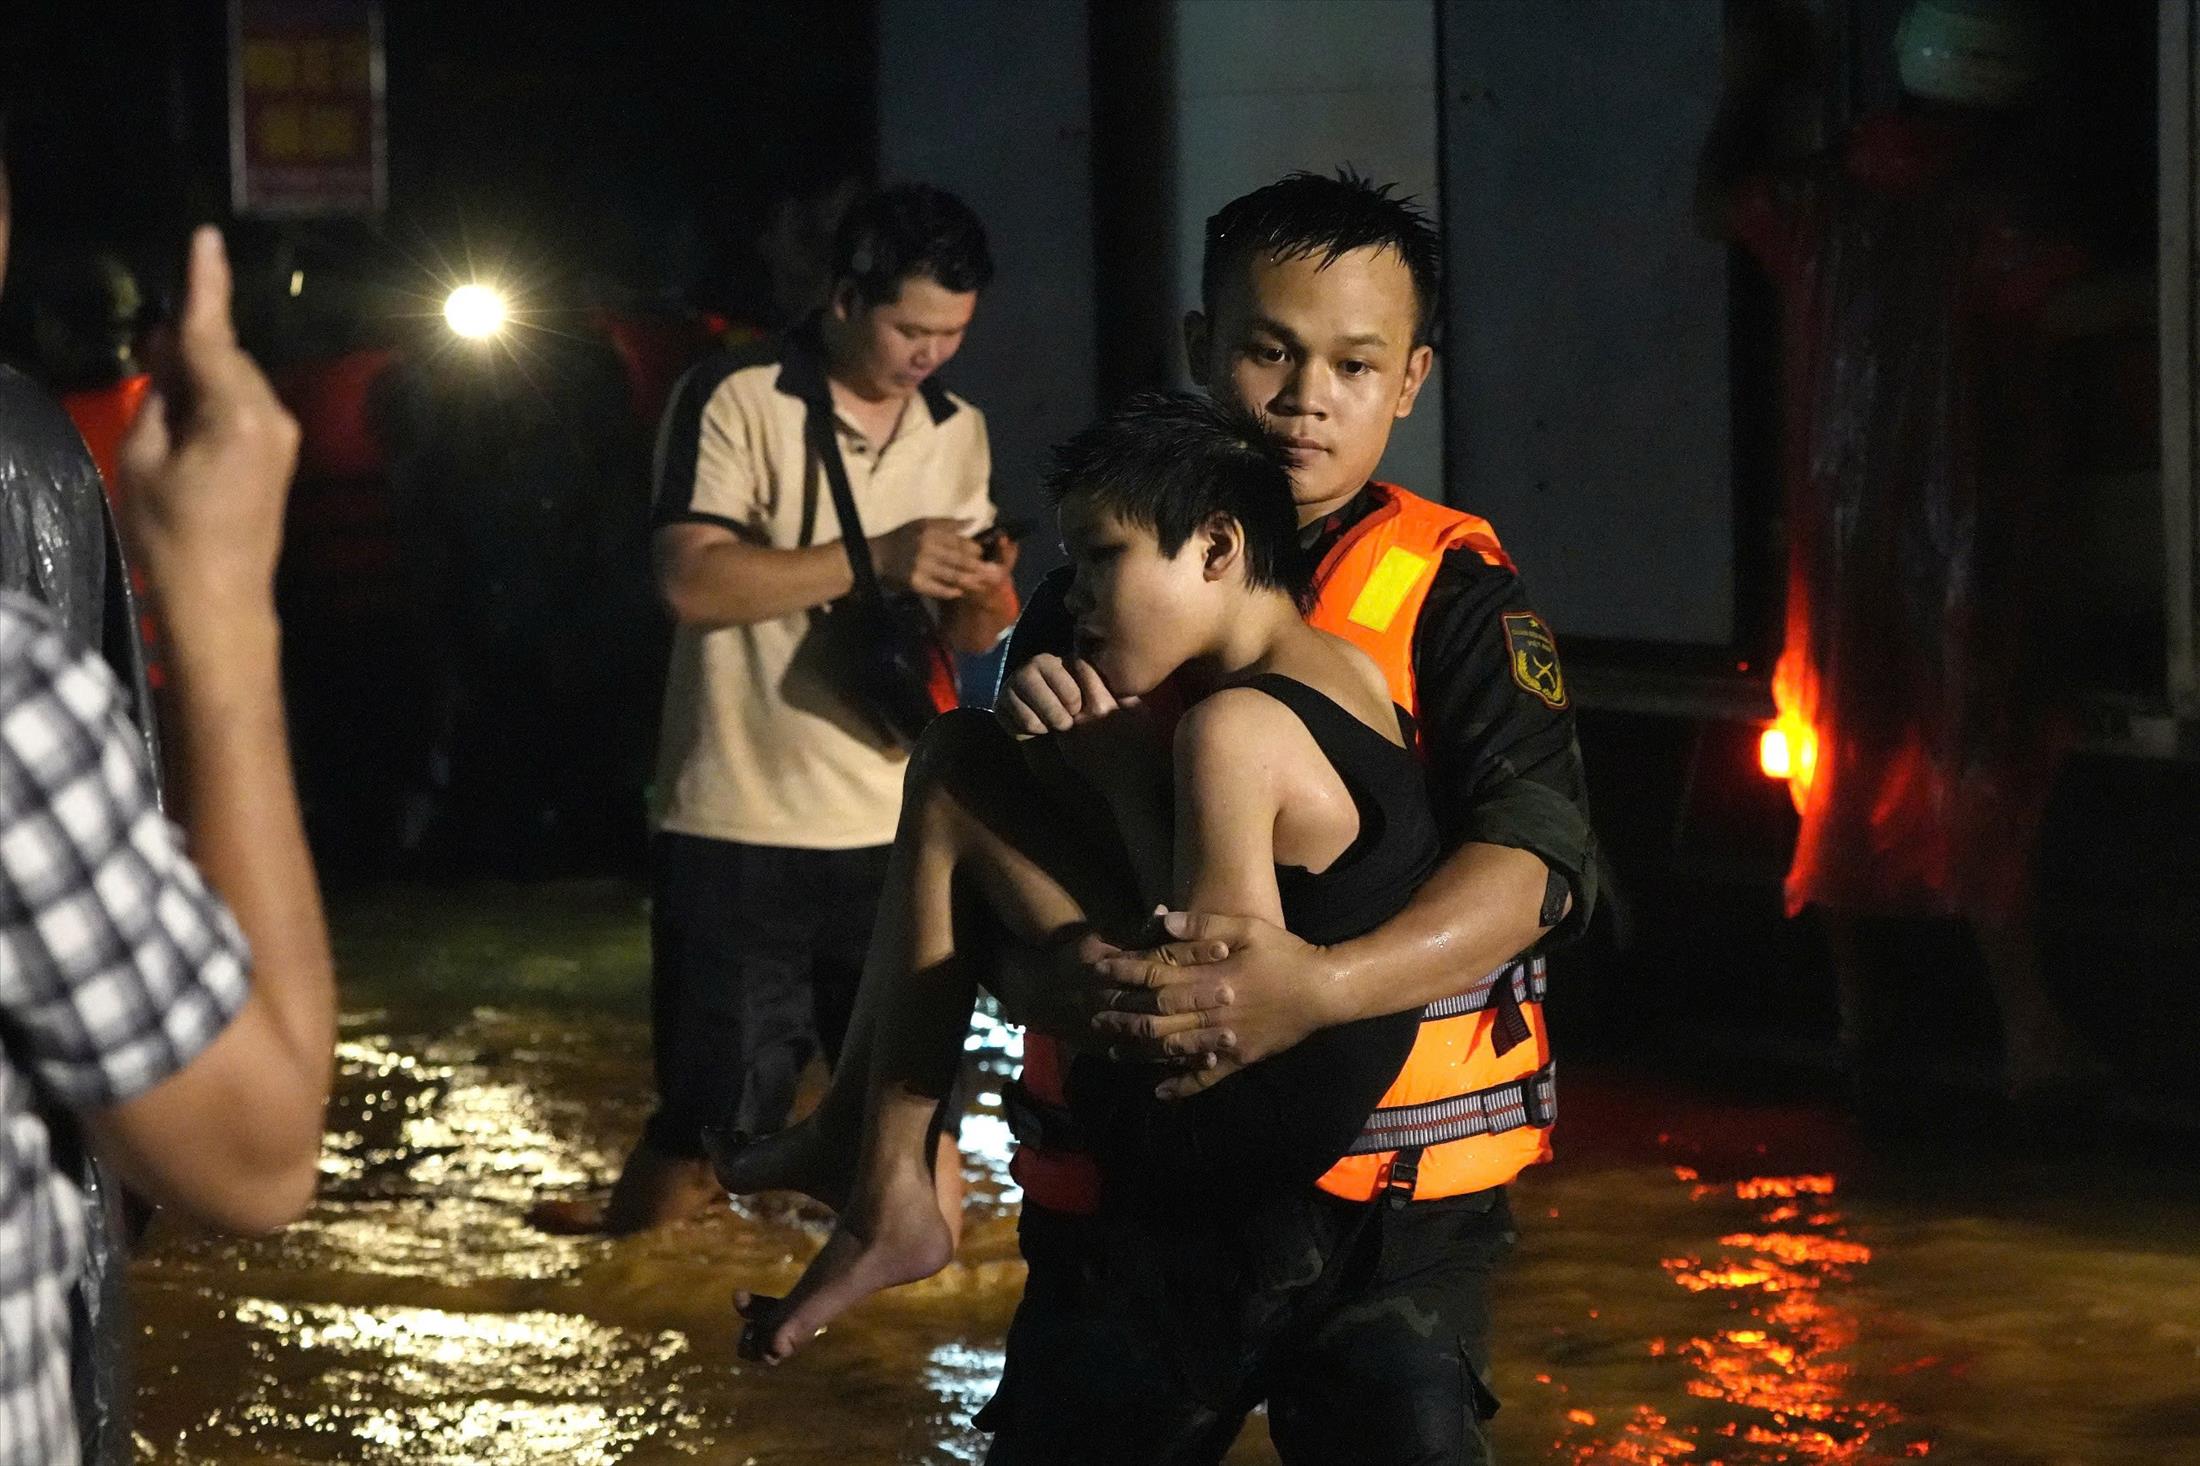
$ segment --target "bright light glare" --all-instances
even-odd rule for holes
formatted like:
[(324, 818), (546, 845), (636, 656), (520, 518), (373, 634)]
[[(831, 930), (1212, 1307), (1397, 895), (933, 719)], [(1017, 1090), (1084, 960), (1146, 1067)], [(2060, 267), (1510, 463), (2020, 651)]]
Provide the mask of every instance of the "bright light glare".
[(1768, 778), (1791, 781), (1799, 793), (1808, 788), (1814, 778), (1818, 754), (1818, 738), (1815, 730), (1799, 721), (1784, 719), (1763, 729), (1759, 745), (1760, 768)]
[(1770, 778), (1784, 780), (1791, 777), (1793, 769), (1793, 757), (1787, 730), (1778, 726), (1771, 726), (1764, 729), (1760, 739), (1759, 752), (1762, 771)]
[(494, 335), (502, 329), (508, 320), (508, 305), (501, 292), (490, 286), (470, 282), (453, 290), (445, 302), (444, 313), (447, 323), (456, 334), (469, 340), (481, 340)]

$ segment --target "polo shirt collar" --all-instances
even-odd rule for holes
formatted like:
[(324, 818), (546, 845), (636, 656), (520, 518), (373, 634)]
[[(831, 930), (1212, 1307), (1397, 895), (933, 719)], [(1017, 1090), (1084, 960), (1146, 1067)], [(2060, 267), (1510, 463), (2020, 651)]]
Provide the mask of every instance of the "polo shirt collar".
[[(781, 369), (775, 384), (778, 390), (809, 404), (830, 406), (826, 352), (822, 337), (822, 312), (814, 312), (787, 332), (782, 342)], [(943, 424), (959, 410), (947, 388), (935, 376), (926, 378), (918, 390), (934, 425)]]

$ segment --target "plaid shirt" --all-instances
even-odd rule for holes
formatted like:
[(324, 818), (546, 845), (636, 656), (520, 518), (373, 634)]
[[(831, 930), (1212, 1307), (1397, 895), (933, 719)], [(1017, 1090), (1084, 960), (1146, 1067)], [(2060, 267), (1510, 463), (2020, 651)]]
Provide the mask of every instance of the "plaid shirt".
[(183, 854), (178, 833), (159, 812), (118, 685), (97, 657), (70, 648), (47, 608), (19, 596), (0, 593), (0, 1041), (0, 1411), (0, 1466), (48, 1466), (77, 1459), (76, 1429), (70, 1392), (68, 1292), (83, 1260), (85, 1215), (79, 1193), (53, 1166), (41, 1107), (92, 1113), (136, 1097), (185, 1066), (219, 1034), (246, 998), (248, 958), (235, 922)]

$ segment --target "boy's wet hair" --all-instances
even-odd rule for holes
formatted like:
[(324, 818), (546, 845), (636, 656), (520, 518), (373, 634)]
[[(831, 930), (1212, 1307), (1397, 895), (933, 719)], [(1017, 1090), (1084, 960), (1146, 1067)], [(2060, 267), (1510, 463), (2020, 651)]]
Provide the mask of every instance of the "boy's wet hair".
[(865, 305), (874, 307), (897, 301), (905, 280), (927, 277), (949, 292), (962, 293), (980, 291), (993, 279), (994, 267), (983, 225), (974, 212), (955, 195), (926, 184), (904, 184), (877, 190), (855, 200), (836, 228), (830, 262), (835, 285), (852, 284)]
[(1163, 555), (1174, 556), (1207, 518), (1220, 513), (1237, 521), (1244, 533), (1247, 584), (1288, 594), (1303, 611), (1313, 602), (1313, 568), (1301, 550), (1288, 455), (1281, 442), (1250, 413), (1201, 394), (1148, 392), (1133, 395), (1105, 417), (1056, 447), (1045, 486), (1054, 504), (1076, 495), (1124, 521), (1151, 530)]
[(1282, 259), (1317, 258), (1324, 267), (1356, 249), (1392, 250), (1410, 272), (1417, 300), (1416, 346), (1435, 339), (1441, 287), (1441, 247), (1435, 226), (1413, 196), (1397, 196), (1397, 184), (1376, 184), (1346, 167), (1333, 177), (1301, 171), (1233, 200), (1207, 220), (1200, 292), (1204, 310), (1212, 318), (1223, 278), (1250, 258), (1268, 254)]

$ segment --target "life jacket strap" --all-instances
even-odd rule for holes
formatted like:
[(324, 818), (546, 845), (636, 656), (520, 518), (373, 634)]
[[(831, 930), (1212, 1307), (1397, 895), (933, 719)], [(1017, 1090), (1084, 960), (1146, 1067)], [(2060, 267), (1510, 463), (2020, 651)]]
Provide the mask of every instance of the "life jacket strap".
[(1017, 1078), (1004, 1083), (1002, 1090), (1003, 1115), (1013, 1135), (1019, 1143), (1053, 1151), (1083, 1152), (1088, 1149), (1081, 1128), (1070, 1108), (1039, 1098)]
[(1528, 1126), (1547, 1128), (1556, 1120), (1555, 1060), (1520, 1079), (1436, 1101), (1375, 1110), (1346, 1154), (1357, 1155), (1421, 1149), (1471, 1137), (1500, 1134)]
[(1501, 1058), (1533, 1035), (1524, 1008), (1527, 1003), (1544, 1001), (1548, 986), (1546, 961), (1542, 956), (1516, 958), (1485, 976), (1466, 991), (1424, 1007), (1421, 1017), (1423, 1023), (1493, 1008), (1497, 1010), (1490, 1037), (1493, 1052)]
[(1429, 1004), (1421, 1011), (1421, 1022), (1433, 1021), (1482, 1010), (1502, 1000), (1501, 994), (1509, 995), (1516, 1003), (1544, 1002), (1548, 986), (1546, 960), (1541, 956), (1516, 958), (1480, 978), (1465, 991)]

